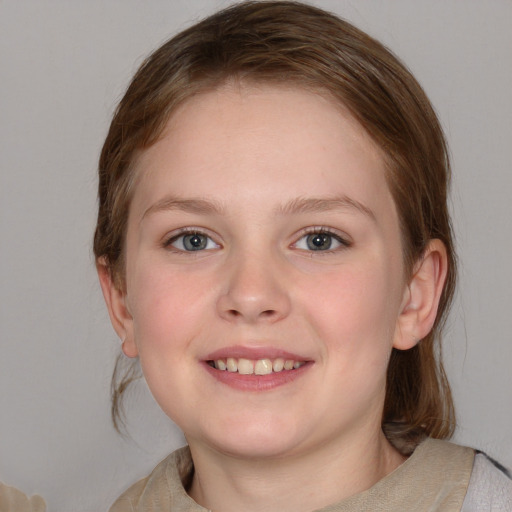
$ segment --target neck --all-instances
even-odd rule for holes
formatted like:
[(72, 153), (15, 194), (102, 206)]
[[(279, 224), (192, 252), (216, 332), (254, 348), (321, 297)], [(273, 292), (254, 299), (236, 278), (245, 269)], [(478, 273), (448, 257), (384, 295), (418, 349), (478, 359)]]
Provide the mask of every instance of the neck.
[(249, 459), (235, 458), (212, 450), (198, 443), (189, 442), (196, 470), (189, 493), (196, 502), (215, 512), (229, 512), (243, 510), (248, 512), (265, 510), (269, 512), (310, 511), (335, 503), (369, 488), (400, 465), (405, 459), (389, 443), (380, 430), (375, 436), (358, 441), (340, 443), (335, 441), (298, 456), (283, 458)]

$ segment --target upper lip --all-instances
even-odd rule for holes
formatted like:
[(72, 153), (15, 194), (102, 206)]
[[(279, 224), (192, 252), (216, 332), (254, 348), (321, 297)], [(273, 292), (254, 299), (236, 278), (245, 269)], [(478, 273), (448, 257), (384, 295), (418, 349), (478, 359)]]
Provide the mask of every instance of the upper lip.
[(225, 359), (229, 357), (234, 358), (243, 358), (251, 360), (270, 359), (275, 359), (280, 358), (297, 361), (309, 361), (312, 359), (302, 355), (284, 350), (275, 347), (267, 346), (250, 347), (241, 345), (236, 345), (234, 346), (226, 347), (216, 350), (205, 357), (205, 361), (213, 360)]

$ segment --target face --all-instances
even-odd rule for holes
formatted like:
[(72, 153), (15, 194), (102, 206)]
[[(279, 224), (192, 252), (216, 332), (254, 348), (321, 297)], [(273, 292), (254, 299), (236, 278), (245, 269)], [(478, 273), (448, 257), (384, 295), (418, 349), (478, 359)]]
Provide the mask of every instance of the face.
[(331, 443), (356, 442), (380, 431), (388, 357), (399, 333), (406, 288), (397, 215), (386, 181), (383, 156), (358, 123), (333, 101), (304, 90), (272, 86), (227, 86), (190, 99), (173, 115), (161, 140), (142, 154), (136, 164), (138, 180), (129, 215), (126, 243), (126, 291), (121, 300), (127, 311), (122, 323), (125, 353), (139, 357), (148, 385), (163, 410), (182, 428), (190, 444), (202, 445), (229, 454), (251, 457), (290, 456)]

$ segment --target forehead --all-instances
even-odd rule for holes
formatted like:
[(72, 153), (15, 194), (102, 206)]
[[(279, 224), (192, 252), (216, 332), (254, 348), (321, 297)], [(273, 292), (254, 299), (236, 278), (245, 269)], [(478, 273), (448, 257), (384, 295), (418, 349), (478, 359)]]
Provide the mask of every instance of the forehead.
[(358, 201), (372, 196), (390, 199), (385, 176), (385, 164), (383, 154), (363, 128), (345, 108), (328, 96), (303, 89), (283, 86), (230, 83), (217, 89), (194, 96), (179, 107), (171, 117), (160, 139), (151, 147), (140, 154), (135, 166), (138, 177), (134, 203), (141, 200), (147, 204), (159, 200), (159, 196), (170, 193), (186, 196), (208, 196), (215, 200), (234, 202), (238, 198), (245, 204), (263, 199), (267, 202), (274, 198), (276, 202), (304, 196), (325, 196), (331, 188), (333, 194), (347, 195)]

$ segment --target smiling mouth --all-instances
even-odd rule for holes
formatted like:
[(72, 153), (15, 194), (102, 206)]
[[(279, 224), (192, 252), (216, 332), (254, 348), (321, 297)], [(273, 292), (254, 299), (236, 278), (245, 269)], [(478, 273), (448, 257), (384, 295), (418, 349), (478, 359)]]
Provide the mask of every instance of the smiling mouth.
[(283, 358), (269, 359), (264, 359), (252, 360), (244, 358), (237, 358), (229, 357), (227, 358), (218, 359), (207, 361), (211, 367), (221, 371), (226, 371), (232, 373), (238, 373), (244, 375), (268, 375), (274, 373), (287, 372), (296, 370), (303, 366), (307, 362)]

